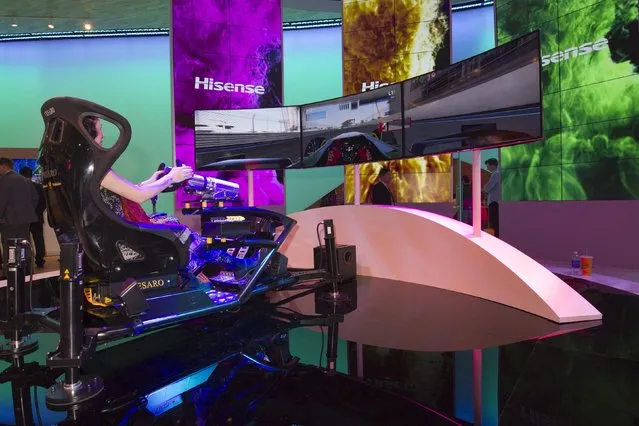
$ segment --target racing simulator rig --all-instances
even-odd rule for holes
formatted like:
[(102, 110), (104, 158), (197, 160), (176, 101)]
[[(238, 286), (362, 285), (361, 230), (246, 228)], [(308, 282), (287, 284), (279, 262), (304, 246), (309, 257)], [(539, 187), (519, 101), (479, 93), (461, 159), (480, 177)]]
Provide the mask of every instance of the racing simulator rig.
[[(32, 309), (31, 288), (26, 292), (25, 277), (28, 241), (10, 240), (7, 294), (7, 307), (2, 325), (7, 341), (0, 354), (6, 357), (22, 356), (37, 349), (37, 341), (31, 337), (34, 330), (43, 326), (60, 333), (59, 347), (47, 359), (48, 368), (64, 370), (64, 379), (52, 386), (47, 395), (47, 405), (63, 407), (80, 403), (97, 395), (104, 388), (99, 376), (80, 376), (82, 364), (95, 352), (97, 344), (160, 329), (197, 318), (239, 309), (244, 305), (264, 297), (267, 292), (288, 289), (303, 282), (315, 282), (318, 286), (333, 283), (333, 297), (339, 294), (338, 283), (355, 277), (354, 258), (352, 269), (337, 271), (332, 220), (325, 221), (325, 268), (309, 270), (288, 270), (286, 257), (277, 252), (296, 224), (291, 218), (268, 210), (250, 207), (223, 206), (239, 199), (239, 186), (231, 182), (197, 175), (184, 183), (167, 188), (165, 192), (173, 191), (183, 184), (187, 190), (201, 195), (201, 201), (183, 208), (183, 214), (201, 215), (202, 221), (202, 237), (184, 225), (175, 223), (155, 224), (133, 222), (116, 215), (106, 203), (100, 192), (101, 181), (127, 147), (131, 138), (131, 126), (124, 117), (104, 107), (82, 99), (63, 97), (46, 100), (41, 109), (45, 125), (39, 159), (50, 224), (55, 231), (60, 247), (60, 308)], [(208, 251), (224, 251), (233, 258), (256, 256), (258, 263), (240, 279), (225, 269), (225, 264), (215, 265), (216, 275), (206, 275), (206, 266), (196, 275), (189, 267), (192, 257), (190, 250), (194, 243)], [(83, 118), (91, 116), (113, 123), (119, 131), (118, 140), (109, 148), (98, 145), (83, 125)]]

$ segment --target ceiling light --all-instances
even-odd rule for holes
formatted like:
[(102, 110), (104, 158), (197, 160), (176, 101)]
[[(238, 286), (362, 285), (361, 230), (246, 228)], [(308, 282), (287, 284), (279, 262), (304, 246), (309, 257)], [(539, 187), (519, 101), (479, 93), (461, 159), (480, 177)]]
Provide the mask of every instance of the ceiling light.
[(84, 29), (88, 31), (89, 31), (93, 28), (92, 27), (91, 23), (87, 22), (84, 25)]
[(49, 19), (48, 27), (49, 29), (53, 29), (56, 27), (53, 24), (53, 23), (52, 19)]
[(18, 24), (17, 24), (15, 19), (13, 19), (12, 22), (11, 27), (15, 27), (14, 28), (18, 27)]

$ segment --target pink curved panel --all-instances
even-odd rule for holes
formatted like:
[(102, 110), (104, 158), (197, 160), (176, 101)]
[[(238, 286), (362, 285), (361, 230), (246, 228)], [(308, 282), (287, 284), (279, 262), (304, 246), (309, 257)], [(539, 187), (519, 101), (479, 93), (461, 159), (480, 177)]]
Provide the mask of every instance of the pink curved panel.
[(337, 243), (357, 246), (357, 267), (358, 275), (375, 277), (420, 284), (440, 288), (478, 297), (520, 309), (558, 323), (597, 320), (603, 317), (593, 306), (564, 282), (540, 264), (515, 248), (488, 234), (472, 237), (472, 227), (453, 219), (424, 211), (405, 208), (364, 205), (344, 205), (307, 210), (289, 215), (299, 222), (281, 250), (289, 259), (289, 266), (296, 268), (314, 267), (311, 247), (317, 246), (316, 225), (324, 219), (334, 219)]

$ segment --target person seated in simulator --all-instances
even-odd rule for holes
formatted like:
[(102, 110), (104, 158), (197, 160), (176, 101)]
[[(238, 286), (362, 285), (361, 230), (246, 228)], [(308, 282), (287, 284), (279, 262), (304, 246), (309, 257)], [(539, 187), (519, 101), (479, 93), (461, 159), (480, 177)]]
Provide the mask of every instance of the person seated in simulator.
[[(165, 171), (155, 171), (150, 178), (137, 185), (123, 178), (112, 170), (108, 171), (101, 182), (100, 191), (103, 200), (116, 215), (129, 222), (145, 224), (180, 224), (176, 217), (168, 215), (148, 216), (140, 204), (158, 195), (174, 183), (180, 183), (193, 177), (193, 170), (190, 166), (172, 167), (166, 176), (160, 177)], [(201, 237), (196, 232), (192, 231), (194, 238), (189, 250), (191, 254), (188, 268), (195, 276), (203, 272), (208, 278), (218, 274), (222, 268), (233, 272), (238, 281), (250, 272), (257, 264), (259, 260), (259, 251), (254, 257), (246, 259), (239, 259), (230, 255), (224, 250), (206, 250)], [(83, 126), (97, 145), (101, 146), (104, 138), (100, 118), (88, 116), (83, 119)]]

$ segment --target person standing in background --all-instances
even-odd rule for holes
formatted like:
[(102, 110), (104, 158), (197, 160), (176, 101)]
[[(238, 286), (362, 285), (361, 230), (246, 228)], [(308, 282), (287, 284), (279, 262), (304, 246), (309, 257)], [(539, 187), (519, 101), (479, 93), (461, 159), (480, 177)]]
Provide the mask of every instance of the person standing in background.
[(462, 176), (462, 222), (472, 225), (472, 189), (471, 180), (469, 176)]
[[(3, 268), (6, 273), (6, 267), (8, 259), (8, 240), (15, 238), (29, 240), (29, 230), (30, 224), (38, 220), (36, 210), (38, 203), (38, 194), (32, 182), (16, 173), (13, 169), (13, 161), (8, 158), (0, 158), (0, 231), (3, 250)], [(29, 264), (26, 273), (30, 273), (31, 269)]]
[(497, 159), (491, 158), (485, 162), (488, 170), (492, 173), (490, 179), (481, 191), (487, 194), (488, 218), (490, 226), (494, 231), (494, 236), (499, 238), (499, 204), (501, 200), (501, 176), (498, 167), (499, 163)]
[(392, 177), (391, 171), (387, 168), (382, 168), (378, 176), (378, 182), (373, 186), (371, 200), (372, 204), (383, 205), (395, 205), (393, 194), (390, 188)]
[(31, 182), (35, 189), (38, 195), (38, 203), (36, 209), (36, 214), (39, 220), (30, 224), (30, 233), (34, 243), (35, 255), (35, 265), (40, 268), (44, 267), (46, 251), (44, 237), (44, 224), (43, 215), (46, 208), (46, 204), (44, 192), (42, 185), (32, 181), (33, 173), (32, 169), (28, 167), (24, 167), (20, 169), (20, 174)]

